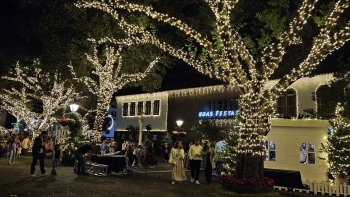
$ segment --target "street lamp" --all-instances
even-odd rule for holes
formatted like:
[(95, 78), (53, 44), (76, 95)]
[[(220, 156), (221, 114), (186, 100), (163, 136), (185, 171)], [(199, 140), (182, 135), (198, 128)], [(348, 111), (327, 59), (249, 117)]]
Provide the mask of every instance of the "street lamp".
[(181, 129), (181, 127), (183, 123), (183, 121), (181, 120), (177, 120), (176, 123), (178, 127), (178, 129)]
[(80, 105), (75, 104), (71, 104), (70, 107), (71, 112), (76, 112), (78, 110), (79, 106)]

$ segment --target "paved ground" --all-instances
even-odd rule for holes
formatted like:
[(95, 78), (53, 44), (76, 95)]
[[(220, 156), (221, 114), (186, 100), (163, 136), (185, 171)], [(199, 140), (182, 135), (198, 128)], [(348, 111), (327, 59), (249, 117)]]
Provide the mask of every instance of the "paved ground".
[[(196, 185), (189, 182), (190, 173), (187, 171), (186, 173), (188, 180), (180, 184), (171, 185), (171, 178), (170, 167), (168, 163), (159, 162), (160, 178), (158, 177), (158, 173), (154, 173), (156, 168), (150, 170), (147, 175), (142, 171), (135, 173), (131, 176), (110, 176), (106, 177), (84, 176), (78, 176), (72, 173), (74, 167), (64, 166), (60, 165), (57, 170), (57, 176), (40, 176), (39, 164), (37, 165), (36, 170), (37, 177), (30, 177), (29, 173), (31, 157), (23, 157), (16, 160), (15, 165), (9, 165), (6, 159), (0, 157), (0, 197), (15, 196), (24, 197), (59, 196), (70, 197), (77, 196), (100, 197), (108, 196), (137, 197), (185, 197), (189, 196), (194, 197), (221, 197), (228, 196), (217, 192), (220, 185), (218, 177), (213, 177), (213, 182), (210, 186), (205, 185), (204, 173), (201, 173), (200, 178), (201, 185)], [(51, 160), (47, 159), (45, 163), (47, 173), (51, 171)], [(312, 197), (316, 196), (299, 192), (295, 197), (303, 196)], [(284, 191), (281, 195), (286, 196)]]

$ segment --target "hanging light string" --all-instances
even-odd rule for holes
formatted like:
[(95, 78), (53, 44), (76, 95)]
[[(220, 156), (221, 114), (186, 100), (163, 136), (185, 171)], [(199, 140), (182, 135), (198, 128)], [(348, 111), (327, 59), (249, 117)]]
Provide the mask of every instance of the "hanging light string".
[(104, 51), (106, 58), (105, 64), (101, 64), (102, 60), (98, 56), (98, 51), (97, 49), (98, 45), (110, 41), (107, 37), (99, 40), (89, 39), (94, 45), (94, 51), (92, 55), (86, 54), (88, 60), (94, 67), (94, 71), (91, 73), (98, 77), (98, 81), (95, 81), (91, 78), (86, 76), (82, 77), (77, 77), (77, 76), (72, 65), (68, 65), (76, 81), (84, 83), (87, 87), (89, 91), (97, 96), (97, 107), (95, 120), (94, 125), (94, 141), (100, 142), (100, 131), (102, 131), (103, 121), (104, 123), (105, 114), (109, 108), (111, 98), (112, 100), (113, 93), (118, 91), (122, 88), (129, 83), (136, 82), (140, 81), (148, 75), (154, 66), (158, 62), (160, 58), (156, 57), (148, 66), (145, 71), (136, 73), (129, 74), (121, 72), (122, 64), (122, 54), (123, 47), (133, 45), (131, 44), (136, 44), (133, 39), (127, 38), (128, 39), (115, 40), (114, 44), (118, 44), (119, 45), (117, 49), (111, 46), (106, 46)]

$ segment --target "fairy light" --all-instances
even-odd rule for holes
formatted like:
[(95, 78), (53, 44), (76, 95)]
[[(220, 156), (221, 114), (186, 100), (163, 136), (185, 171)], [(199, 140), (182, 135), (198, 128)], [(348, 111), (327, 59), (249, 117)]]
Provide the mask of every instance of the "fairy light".
[[(67, 82), (59, 79), (56, 73), (53, 77), (43, 73), (40, 69), (36, 68), (33, 70), (22, 66), (17, 62), (15, 69), (15, 73), (11, 76), (4, 76), (2, 79), (21, 84), (21, 88), (17, 89), (13, 88), (4, 90), (5, 94), (0, 94), (0, 98), (2, 102), (1, 108), (5, 110), (16, 117), (18, 121), (23, 120), (33, 132), (36, 136), (40, 131), (48, 129), (51, 123), (56, 121), (54, 114), (60, 109), (71, 103), (76, 95), (73, 91), (73, 88), (71, 84), (67, 86)], [(33, 100), (40, 100), (43, 104), (43, 113), (38, 113), (32, 112), (25, 104), (33, 102)], [(33, 67), (38, 67), (40, 63), (38, 60), (34, 60)], [(47, 90), (48, 84), (53, 84), (48, 92)], [(39, 82), (45, 78), (45, 85)], [(30, 73), (34, 71), (35, 72), (34, 76)], [(31, 119), (37, 120), (35, 122)]]
[(74, 71), (73, 66), (69, 65), (75, 80), (76, 80), (85, 84), (91, 93), (97, 95), (97, 103), (96, 116), (94, 124), (94, 141), (99, 142), (101, 137), (100, 132), (102, 128), (105, 116), (105, 114), (109, 108), (109, 105), (112, 98), (113, 93), (118, 91), (122, 88), (129, 83), (140, 81), (148, 75), (155, 64), (159, 61), (159, 57), (156, 57), (147, 67), (144, 72), (132, 73), (134, 74), (121, 73), (122, 63), (122, 57), (121, 53), (123, 49), (123, 46), (129, 46), (136, 43), (132, 43), (129, 39), (121, 40), (119, 47), (115, 51), (115, 47), (108, 46), (105, 48), (105, 52), (106, 60), (105, 64), (101, 64), (98, 55), (97, 46), (102, 43), (106, 41), (106, 39), (97, 40), (89, 39), (95, 46), (93, 55), (86, 55), (89, 62), (94, 66), (94, 71), (91, 73), (99, 77), (97, 82), (89, 77), (77, 77)]
[[(308, 56), (298, 67), (287, 74), (268, 90), (263, 88), (272, 74), (277, 68), (284, 56), (286, 47), (293, 44), (300, 44), (301, 40), (297, 36), (303, 28), (310, 17), (318, 1), (304, 0), (298, 9), (296, 14), (285, 31), (278, 40), (262, 50), (261, 56), (257, 57), (253, 57), (247, 49), (238, 33), (230, 25), (230, 12), (234, 7), (238, 0), (227, 0), (223, 1), (209, 0), (205, 0), (215, 17), (216, 23), (214, 29), (219, 35), (219, 41), (223, 46), (222, 52), (216, 49), (214, 43), (182, 21), (174, 17), (155, 11), (151, 5), (139, 5), (125, 1), (111, 0), (107, 1), (101, 0), (95, 0), (91, 2), (86, 0), (82, 0), (77, 6), (83, 8), (96, 8), (108, 13), (117, 20), (120, 27), (129, 35), (133, 35), (132, 39), (126, 39), (128, 42), (132, 40), (140, 44), (148, 43), (152, 44), (174, 56), (182, 60), (202, 73), (219, 79), (227, 82), (234, 87), (236, 87), (237, 91), (241, 95), (239, 101), (240, 113), (242, 120), (240, 124), (241, 129), (239, 142), (237, 148), (237, 153), (250, 153), (254, 155), (262, 155), (264, 139), (271, 127), (270, 119), (270, 115), (274, 108), (278, 95), (287, 88), (294, 82), (303, 77), (308, 75), (318, 64), (334, 51), (340, 48), (344, 43), (350, 39), (350, 23), (333, 35), (330, 33), (336, 30), (337, 22), (341, 14), (349, 5), (348, 0), (339, 0), (335, 5), (333, 12), (330, 14), (316, 39)], [(174, 48), (170, 44), (160, 41), (150, 32), (136, 25), (129, 24), (117, 13), (120, 8), (129, 12), (141, 12), (152, 18), (177, 28), (185, 33), (203, 48), (207, 51), (209, 56), (216, 66), (211, 65), (191, 55), (187, 52), (181, 49)], [(248, 72), (245, 72), (241, 66), (243, 62), (248, 66)], [(121, 42), (112, 38), (108, 38), (108, 41), (114, 43)], [(256, 63), (262, 63), (262, 67), (257, 68)]]
[(350, 135), (349, 133), (350, 129), (350, 125), (348, 120), (341, 116), (341, 112), (345, 109), (338, 103), (335, 113), (335, 118), (330, 121), (332, 129), (328, 131), (327, 139), (326, 144), (322, 144), (321, 152), (327, 153), (327, 156), (321, 159), (325, 159), (329, 168), (329, 172), (331, 175), (330, 180), (333, 182), (335, 178), (344, 178), (348, 177), (348, 173), (350, 169), (350, 156), (349, 158), (350, 150)]

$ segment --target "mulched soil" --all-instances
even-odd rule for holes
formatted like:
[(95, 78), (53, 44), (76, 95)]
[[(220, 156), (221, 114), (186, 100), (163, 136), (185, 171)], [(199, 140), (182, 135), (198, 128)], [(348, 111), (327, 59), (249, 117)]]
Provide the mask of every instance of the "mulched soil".
[[(30, 177), (29, 172), (32, 157), (25, 157), (17, 158), (14, 165), (8, 164), (6, 158), (0, 158), (0, 197), (14, 196), (23, 197), (59, 196), (70, 197), (78, 196), (99, 197), (109, 196), (140, 197), (188, 197), (222, 197), (227, 195), (218, 193), (218, 188), (220, 188), (220, 183), (218, 177), (213, 177), (213, 182), (208, 187), (205, 183), (204, 171), (200, 175), (200, 186), (190, 182), (190, 172), (186, 170), (187, 180), (179, 184), (171, 185), (171, 178), (170, 167), (168, 163), (159, 162), (160, 178), (156, 172), (156, 168), (152, 169), (148, 169), (148, 174), (146, 175), (144, 170), (140, 171), (142, 173), (135, 173), (131, 175), (121, 176), (116, 176), (98, 177), (89, 175), (85, 176), (79, 176), (73, 173), (73, 167), (59, 165), (57, 171), (58, 176), (41, 176), (39, 162), (36, 167), (36, 177)], [(45, 159), (46, 173), (51, 173), (52, 164), (51, 159)], [(305, 196), (310, 197), (314, 195), (303, 193), (297, 193), (293, 196)], [(281, 196), (286, 196), (285, 192), (281, 192)]]

